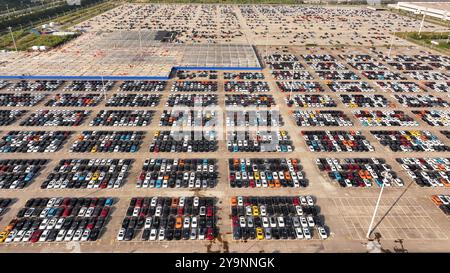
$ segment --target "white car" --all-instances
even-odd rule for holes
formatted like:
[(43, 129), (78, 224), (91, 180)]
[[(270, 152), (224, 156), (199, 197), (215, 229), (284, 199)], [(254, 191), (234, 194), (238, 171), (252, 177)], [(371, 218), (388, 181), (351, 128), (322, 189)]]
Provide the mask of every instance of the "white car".
[(65, 229), (61, 229), (58, 233), (56, 239), (57, 242), (60, 242), (64, 240), (65, 236), (67, 231)]
[(318, 226), (317, 228), (320, 238), (323, 239), (323, 240), (328, 238), (327, 232), (326, 231), (324, 227)]
[(83, 231), (83, 229), (78, 229), (75, 233), (72, 239), (74, 241), (80, 241), (83, 234), (84, 229)]
[(117, 238), (118, 241), (122, 241), (124, 240), (125, 232), (126, 232), (125, 228), (121, 228), (118, 233)]
[(309, 228), (303, 228), (303, 232), (305, 239), (310, 239), (312, 238), (311, 235)]
[(82, 235), (81, 240), (82, 241), (87, 241), (89, 239), (91, 231), (90, 229), (86, 229), (86, 231), (85, 229)]
[(153, 241), (156, 240), (158, 234), (156, 229), (152, 228), (154, 229), (151, 229), (149, 240)]
[(165, 230), (161, 228), (159, 231), (158, 237), (159, 238), (157, 239), (161, 241), (165, 239)]
[(44, 242), (46, 241), (48, 236), (50, 232), (50, 230), (44, 230), (41, 235), (38, 241), (40, 242)]
[(286, 226), (285, 225), (284, 218), (280, 216), (278, 217), (277, 218), (278, 226), (282, 228)]
[(152, 218), (151, 217), (147, 217), (145, 221), (144, 228), (147, 229), (151, 228), (152, 220)]
[(298, 239), (302, 239), (304, 238), (302, 228), (297, 227), (296, 229), (295, 227), (295, 232), (297, 240)]

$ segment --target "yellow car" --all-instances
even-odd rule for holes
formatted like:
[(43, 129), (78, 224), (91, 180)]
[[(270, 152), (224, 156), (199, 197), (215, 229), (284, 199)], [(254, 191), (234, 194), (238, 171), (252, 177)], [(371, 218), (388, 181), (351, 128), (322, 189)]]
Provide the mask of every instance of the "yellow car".
[(97, 151), (97, 146), (95, 146), (91, 149), (91, 153), (96, 153)]
[(258, 172), (254, 172), (254, 176), (255, 180), (259, 180), (260, 178), (260, 177)]
[(262, 228), (256, 228), (256, 236), (258, 240), (263, 240), (264, 238), (264, 233)]
[(253, 216), (258, 216), (259, 214), (259, 208), (257, 206), (253, 206), (252, 208), (252, 212)]
[(7, 238), (9, 234), (9, 233), (8, 231), (4, 231), (0, 233), (0, 243), (3, 243)]
[(91, 180), (95, 181), (98, 180), (98, 179), (100, 175), (98, 172), (95, 172), (93, 175)]

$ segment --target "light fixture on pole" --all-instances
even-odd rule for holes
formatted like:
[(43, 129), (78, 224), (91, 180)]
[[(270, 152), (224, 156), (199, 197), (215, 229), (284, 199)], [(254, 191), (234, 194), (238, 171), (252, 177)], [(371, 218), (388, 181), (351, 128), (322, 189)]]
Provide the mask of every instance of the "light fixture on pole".
[(366, 237), (368, 239), (370, 239), (370, 235), (372, 232), (372, 226), (375, 219), (375, 218), (379, 205), (381, 199), (385, 184), (385, 182), (383, 181), (376, 205), (374, 211), (369, 227)]
[(12, 28), (10, 27), (8, 27), (9, 30), (12, 38), (16, 53), (18, 51), (14, 36), (12, 30)]

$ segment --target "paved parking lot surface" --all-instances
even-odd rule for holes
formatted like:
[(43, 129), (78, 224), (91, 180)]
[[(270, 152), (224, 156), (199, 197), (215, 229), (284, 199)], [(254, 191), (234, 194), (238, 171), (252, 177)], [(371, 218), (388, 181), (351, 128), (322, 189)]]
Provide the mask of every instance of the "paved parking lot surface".
[[(0, 189), (0, 198), (13, 198), (14, 201), (0, 220), (0, 231), (4, 229), (29, 198), (58, 196), (71, 197), (114, 197), (116, 201), (109, 214), (110, 218), (101, 236), (94, 242), (39, 242), (32, 244), (17, 242), (0, 244), (0, 252), (256, 252), (366, 252), (368, 248), (366, 235), (380, 190), (379, 186), (367, 187), (341, 187), (317, 168), (316, 159), (330, 157), (341, 159), (350, 158), (383, 158), (404, 183), (403, 187), (386, 187), (374, 223), (373, 237), (380, 242), (383, 251), (436, 252), (450, 252), (450, 219), (429, 199), (436, 194), (450, 194), (450, 188), (445, 186), (420, 187), (395, 158), (450, 157), (449, 151), (422, 152), (417, 150), (395, 152), (381, 144), (370, 131), (428, 131), (449, 147), (450, 141), (441, 131), (446, 129), (424, 120), (413, 111), (435, 110), (449, 111), (445, 103), (440, 103), (432, 107), (414, 99), (410, 105), (400, 103), (390, 95), (398, 94), (395, 90), (382, 88), (377, 82), (391, 82), (408, 81), (420, 86), (420, 90), (404, 88), (402, 95), (430, 95), (443, 101), (450, 101), (446, 85), (450, 78), (449, 69), (432, 67), (432, 71), (406, 70), (390, 62), (438, 62), (444, 65), (450, 62), (449, 58), (403, 42), (396, 44), (389, 55), (389, 48), (357, 46), (350, 47), (320, 46), (313, 47), (297, 46), (262, 45), (254, 47), (264, 69), (251, 71), (259, 74), (231, 79), (242, 82), (265, 82), (257, 85), (270, 87), (251, 92), (237, 88), (231, 92), (225, 92), (225, 73), (229, 72), (237, 74), (243, 71), (215, 71), (217, 77), (180, 79), (180, 75), (163, 83), (143, 84), (151, 90), (145, 91), (129, 83), (121, 90), (121, 82), (117, 82), (105, 92), (96, 88), (74, 91), (64, 88), (70, 84), (68, 80), (54, 90), (50, 89), (17, 91), (8, 90), (8, 83), (0, 83), (0, 111), (15, 110), (28, 110), (21, 115), (1, 111), (0, 136), (7, 144), (12, 141), (8, 136), (9, 132), (69, 131), (67, 139), (48, 152), (0, 153), (0, 159), (48, 159), (49, 161), (23, 189)], [(118, 241), (117, 236), (132, 197), (138, 196), (180, 197), (184, 196), (213, 197), (217, 199), (216, 211), (218, 234), (214, 240), (130, 241)], [(317, 236), (310, 240), (234, 241), (229, 204), (232, 196), (295, 196), (314, 195), (329, 232), (327, 240), (320, 240)], [(62, 159), (134, 159), (120, 187), (109, 187), (42, 189), (41, 185)], [(228, 161), (234, 158), (298, 158), (308, 181), (307, 187), (247, 187), (239, 188), (230, 186)], [(145, 160), (150, 158), (161, 159), (216, 159), (218, 178), (215, 187), (178, 187), (173, 188), (137, 187)], [(212, 151), (192, 152), (189, 148), (193, 144), (181, 140), (163, 153), (149, 149), (157, 131), (168, 131), (183, 128), (191, 130), (187, 125), (195, 122), (181, 122), (176, 126), (161, 126), (160, 121), (163, 112), (177, 109), (178, 98), (187, 106), (202, 105), (208, 107), (199, 110), (216, 111), (217, 123), (207, 129), (215, 134), (207, 136), (209, 141), (218, 140)], [(241, 131), (258, 128), (251, 124), (261, 124), (249, 122), (238, 123), (234, 126), (226, 126), (227, 111), (277, 110), (284, 121), (269, 129), (275, 132), (286, 132), (293, 151), (273, 152), (253, 152), (235, 151), (227, 145), (227, 129)], [(327, 152), (323, 151), (311, 152), (302, 135), (301, 131), (359, 131), (372, 146), (374, 151)], [(98, 151), (100, 147), (112, 145), (109, 138), (101, 138), (84, 152), (70, 152), (72, 145), (81, 139), (84, 131), (142, 132), (138, 148), (123, 143), (131, 143), (131, 136), (114, 140), (117, 145), (126, 148), (107, 153)], [(44, 126), (36, 122), (27, 126), (19, 126), (39, 110), (51, 110), (90, 111), (78, 126), (56, 126), (62, 123)], [(342, 128), (342, 123), (331, 122), (331, 126), (311, 126), (299, 124), (294, 116), (295, 111), (341, 111), (353, 125)], [(382, 126), (380, 117), (374, 117), (373, 126), (365, 126), (353, 111), (401, 111), (416, 122)], [(279, 33), (269, 8), (241, 6), (220, 6), (211, 13), (226, 9), (229, 17), (232, 10), (239, 10), (237, 20), (243, 22), (245, 16), (250, 27), (256, 24), (251, 15), (254, 9), (259, 14), (267, 13), (270, 32)], [(152, 117), (139, 126), (133, 126), (133, 116), (127, 115), (121, 126), (112, 126), (120, 118), (91, 123), (106, 112), (115, 110), (128, 111), (153, 111)], [(363, 103), (344, 104), (340, 96), (344, 94), (372, 95), (383, 96), (387, 102), (367, 108)], [(326, 96), (336, 103), (332, 107), (322, 105), (316, 100), (309, 103), (309, 108), (286, 104), (295, 95), (317, 95)], [(258, 43), (265, 44), (257, 29), (248, 27), (242, 31)], [(164, 18), (168, 7), (148, 5), (149, 12), (158, 14), (157, 18)], [(83, 24), (93, 29), (107, 25), (100, 17)], [(341, 139), (337, 136), (338, 141), (325, 141), (335, 147), (345, 140), (345, 145), (353, 147), (355, 139)], [(202, 8), (179, 5), (175, 16)], [(79, 63), (73, 71), (65, 70), (63, 74), (83, 74), (85, 64)], [(287, 16), (295, 7), (276, 10), (277, 16)], [(376, 68), (370, 65), (353, 66), (348, 62), (368, 62), (377, 62)], [(265, 61), (277, 59), (289, 64), (268, 65)], [(422, 145), (406, 137), (401, 145)], [(134, 66), (127, 72), (151, 73)], [(210, 81), (214, 83), (194, 84), (194, 91), (189, 90), (193, 81)], [(109, 70), (112, 74), (119, 73), (125, 68), (117, 66)], [(288, 44), (291, 37), (282, 37), (279, 43)], [(176, 81), (181, 88), (175, 93), (172, 89)], [(419, 23), (404, 21), (412, 29)], [(270, 108), (256, 109), (256, 105), (270, 105)], [(56, 96), (58, 104), (53, 102), (56, 94), (67, 94), (72, 96)], [(227, 37), (232, 41), (239, 41), (242, 37)], [(201, 90), (205, 85), (211, 87), (210, 92)], [(336, 62), (341, 64), (308, 64)], [(53, 51), (55, 59), (61, 52)], [(65, 97), (70, 97), (69, 102), (61, 101)], [(438, 122), (448, 122), (444, 116)], [(25, 138), (22, 143), (34, 140)], [(19, 69), (11, 72), (22, 74)], [(209, 38), (198, 38), (204, 42)], [(200, 56), (192, 56), (194, 61)], [(318, 117), (310, 114), (311, 119)]]

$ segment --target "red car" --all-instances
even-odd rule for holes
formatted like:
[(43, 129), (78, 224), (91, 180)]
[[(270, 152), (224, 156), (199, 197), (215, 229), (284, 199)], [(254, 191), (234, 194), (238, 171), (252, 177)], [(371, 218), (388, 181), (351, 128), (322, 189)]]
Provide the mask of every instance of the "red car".
[(212, 217), (213, 215), (213, 210), (212, 206), (208, 206), (207, 209), (207, 214), (206, 212), (207, 217)]
[(63, 217), (67, 217), (70, 216), (72, 209), (71, 207), (66, 207), (64, 210), (62, 217), (63, 215)]
[(237, 216), (233, 216), (232, 219), (233, 227), (238, 227), (239, 225), (239, 221)]
[(109, 212), (109, 206), (108, 208), (107, 206), (103, 208), (100, 214), (100, 217), (102, 217), (106, 218), (108, 216)]
[(37, 230), (35, 231), (34, 231), (30, 239), (30, 240), (32, 243), (36, 243), (39, 239), (43, 231), (44, 230)]
[(207, 233), (207, 240), (214, 240), (215, 236), (214, 238), (214, 232), (213, 228), (208, 228)]

